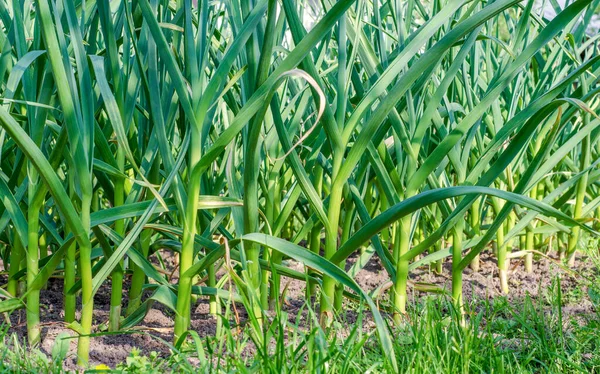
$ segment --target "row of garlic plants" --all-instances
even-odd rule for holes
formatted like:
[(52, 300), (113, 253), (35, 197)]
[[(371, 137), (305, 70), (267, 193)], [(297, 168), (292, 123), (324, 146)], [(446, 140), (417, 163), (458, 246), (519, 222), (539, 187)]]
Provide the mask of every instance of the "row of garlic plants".
[[(462, 275), (467, 266), (478, 272), (481, 251), (491, 251), (496, 259), (501, 290), (509, 292), (509, 261), (523, 261), (528, 272), (540, 255), (558, 256), (572, 266), (585, 235), (593, 235), (600, 208), (597, 161), (600, 145), (598, 36), (585, 33), (600, 0), (575, 0), (550, 21), (533, 12), (534, 1), (503, 0), (365, 1), (221, 0), (139, 0), (130, 2), (1, 0), (0, 4), (2, 101), (0, 112), (0, 248), (7, 281), (0, 310), (6, 312), (26, 308), (29, 344), (40, 343), (40, 293), (51, 277), (63, 278), (65, 320), (78, 334), (78, 358), (83, 365), (88, 359), (96, 292), (110, 283), (109, 331), (118, 331), (138, 324), (155, 300), (175, 311), (174, 341), (183, 341), (189, 328), (191, 304), (200, 297), (209, 297), (211, 314), (221, 314), (223, 300), (243, 301), (258, 332), (268, 324), (265, 313), (280, 296), (281, 275), (306, 281), (307, 300), (317, 295), (322, 326), (328, 328), (346, 298), (360, 298), (370, 306), (390, 367), (395, 366), (389, 329), (379, 307), (400, 324), (408, 304), (407, 289), (411, 270), (423, 266), (442, 273), (444, 260), (451, 263), (452, 299), (459, 310), (463, 304)], [(393, 284), (386, 295), (368, 295), (353, 279), (373, 257), (381, 263)], [(155, 262), (167, 250), (177, 254), (177, 275)], [(305, 274), (285, 266), (286, 257), (305, 264)], [(76, 320), (77, 297), (81, 297), (81, 318)]]

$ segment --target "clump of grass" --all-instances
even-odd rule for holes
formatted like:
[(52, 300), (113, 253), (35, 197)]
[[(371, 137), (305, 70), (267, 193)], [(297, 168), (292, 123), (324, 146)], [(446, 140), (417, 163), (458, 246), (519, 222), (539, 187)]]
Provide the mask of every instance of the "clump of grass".
[[(548, 303), (541, 295), (536, 299), (528, 297), (510, 302), (505, 298), (490, 300), (475, 299), (465, 302), (466, 319), (461, 323), (460, 314), (450, 296), (428, 296), (407, 307), (408, 322), (394, 329), (395, 338), (393, 342), (399, 369), (403, 372), (420, 372), (433, 369), (439, 372), (471, 372), (475, 371), (516, 373), (542, 371), (552, 373), (594, 372), (600, 366), (600, 358), (597, 353), (599, 338), (597, 326), (600, 321), (600, 314), (590, 314), (584, 324), (575, 323), (574, 315), (559, 317), (561, 308), (566, 305), (556, 287), (550, 287)], [(252, 321), (239, 325), (225, 317), (223, 335), (201, 339), (196, 335), (190, 344), (173, 348), (172, 354), (167, 355), (134, 349), (124, 361), (116, 365), (113, 370), (130, 373), (175, 371), (180, 372), (195, 372), (200, 371), (223, 372), (247, 370), (255, 372), (310, 372), (325, 370), (329, 372), (342, 373), (386, 370), (382, 348), (369, 321), (371, 316), (359, 306), (346, 316), (342, 315), (334, 317), (333, 325), (337, 330), (337, 334), (329, 334), (320, 327), (318, 314), (307, 304), (303, 305), (297, 317), (291, 318), (279, 302), (275, 302), (275, 313), (262, 325), (266, 327), (258, 340), (252, 329)], [(8, 334), (6, 325), (2, 331), (2, 342), (0, 352), (3, 358), (1, 369), (7, 371), (60, 372), (64, 370), (60, 359), (50, 359), (40, 351), (26, 349), (20, 341)], [(94, 365), (91, 372), (108, 372), (110, 365)], [(227, 314), (232, 312), (231, 306), (226, 306)], [(57, 349), (53, 349), (57, 358), (61, 357)], [(348, 316), (355, 322), (349, 323)]]

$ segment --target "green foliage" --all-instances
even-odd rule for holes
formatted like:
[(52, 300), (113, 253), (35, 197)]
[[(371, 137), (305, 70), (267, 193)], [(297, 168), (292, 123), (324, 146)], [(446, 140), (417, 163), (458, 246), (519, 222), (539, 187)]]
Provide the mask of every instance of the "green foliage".
[(124, 363), (117, 365), (116, 370), (126, 373), (158, 373), (162, 372), (166, 368), (161, 367), (157, 352), (151, 352), (147, 355), (142, 355), (140, 351), (134, 348), (132, 350)]
[[(305, 281), (309, 297), (318, 295), (319, 325), (305, 340), (308, 370), (317, 370), (328, 357), (346, 357), (350, 352), (366, 350), (377, 338), (378, 370), (397, 371), (407, 365), (404, 344), (417, 353), (426, 338), (453, 349), (441, 355), (459, 359), (441, 360), (438, 369), (499, 370), (513, 358), (486, 364), (468, 356), (490, 342), (485, 338), (436, 324), (434, 308), (420, 316), (432, 332), (401, 330), (411, 308), (407, 291), (412, 270), (430, 265), (442, 272), (442, 261), (451, 260), (453, 323), (477, 323), (465, 317), (462, 275), (468, 265), (477, 270), (480, 254), (493, 246), (503, 293), (508, 293), (510, 262), (524, 259), (526, 271), (531, 272), (535, 256), (555, 256), (572, 266), (588, 235), (597, 236), (600, 202), (599, 38), (585, 33), (600, 0), (574, 0), (550, 20), (536, 14), (533, 1), (393, 1), (151, 0), (113, 2), (64, 0), (0, 1), (0, 257), (9, 276), (0, 311), (26, 310), (29, 343), (35, 347), (41, 341), (40, 295), (50, 276), (63, 276), (65, 320), (78, 335), (78, 363), (87, 365), (91, 335), (106, 326), (111, 333), (135, 327), (158, 302), (174, 313), (173, 349), (195, 348), (200, 367), (210, 366), (206, 344), (189, 328), (193, 303), (201, 296), (209, 299), (211, 313), (220, 320), (217, 336), (237, 349), (224, 330), (223, 303), (240, 301), (250, 316), (249, 332), (266, 369), (274, 371), (296, 355), (283, 354), (274, 361), (262, 346), (285, 331), (266, 318), (279, 299), (281, 275)], [(359, 300), (372, 314), (377, 334), (350, 344), (324, 344), (347, 300)], [(389, 293), (376, 301), (352, 279), (376, 255), (392, 282)], [(109, 324), (93, 327), (94, 295), (111, 282)], [(149, 370), (156, 358), (135, 354), (122, 370)], [(335, 370), (366, 370), (340, 358)], [(303, 263), (304, 273), (284, 265), (287, 257)], [(177, 258), (175, 268), (165, 265), (164, 251)], [(82, 298), (80, 320), (75, 321), (77, 296)], [(57, 343), (54, 357), (63, 358), (64, 346)], [(351, 255), (360, 259), (346, 272)], [(574, 290), (564, 298), (584, 297)]]

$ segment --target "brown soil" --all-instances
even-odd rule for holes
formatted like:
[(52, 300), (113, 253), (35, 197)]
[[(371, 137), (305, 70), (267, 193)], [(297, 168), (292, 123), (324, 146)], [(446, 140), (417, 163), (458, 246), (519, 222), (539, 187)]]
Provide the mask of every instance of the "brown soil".
[[(565, 315), (580, 316), (594, 313), (594, 306), (587, 296), (586, 279), (593, 279), (598, 276), (598, 269), (588, 260), (579, 257), (574, 272), (565, 272), (552, 260), (541, 258), (535, 262), (533, 272), (529, 274), (524, 272), (522, 261), (513, 259), (511, 264), (510, 279), (511, 293), (506, 297), (513, 302), (521, 301), (528, 295), (532, 298), (544, 296), (544, 290), (549, 290), (556, 275), (561, 274), (561, 284), (564, 296), (571, 290), (576, 289), (582, 290), (583, 296), (570, 302), (567, 297), (563, 310)], [(136, 327), (139, 333), (105, 336), (92, 338), (90, 354), (90, 366), (104, 364), (113, 368), (119, 363), (125, 360), (133, 348), (137, 348), (146, 354), (154, 350), (165, 356), (169, 353), (169, 349), (160, 339), (170, 343), (172, 339), (173, 327), (173, 312), (156, 302), (141, 324)], [(64, 323), (62, 279), (50, 279), (47, 289), (41, 291), (42, 349), (45, 353), (50, 354), (57, 335), (64, 332), (74, 334)], [(502, 295), (500, 290), (495, 260), (489, 255), (483, 254), (479, 272), (474, 272), (469, 269), (465, 270), (463, 278), (465, 300), (491, 299)], [(307, 317), (305, 305), (305, 286), (303, 282), (283, 277), (280, 285), (284, 293), (283, 307), (291, 324), (303, 324)], [(201, 337), (214, 335), (216, 330), (216, 319), (209, 314), (208, 301), (202, 298), (192, 309), (192, 327)], [(363, 289), (372, 290), (389, 282), (389, 278), (375, 257), (359, 273), (356, 280)], [(444, 272), (439, 276), (425, 267), (411, 272), (411, 285), (427, 282), (449, 291), (451, 282), (449, 260), (444, 265)], [(100, 289), (95, 299), (94, 331), (107, 321), (110, 297), (110, 281)], [(26, 332), (25, 311), (15, 311), (10, 317), (11, 325), (9, 332), (15, 332), (24, 341)], [(66, 370), (75, 370), (76, 339), (72, 339), (70, 352), (65, 364)], [(412, 287), (409, 292), (413, 301), (421, 297), (424, 293)], [(348, 310), (344, 318), (347, 323), (352, 323), (357, 317), (352, 311)], [(303, 271), (303, 265), (293, 261), (286, 261), (287, 265), (296, 270)], [(237, 305), (242, 324), (246, 316), (242, 306)], [(372, 328), (372, 322), (364, 321), (364, 328), (368, 329)], [(126, 305), (127, 299), (125, 294), (122, 305)], [(173, 261), (167, 261), (168, 266), (174, 266)], [(355, 261), (350, 258), (348, 267)]]

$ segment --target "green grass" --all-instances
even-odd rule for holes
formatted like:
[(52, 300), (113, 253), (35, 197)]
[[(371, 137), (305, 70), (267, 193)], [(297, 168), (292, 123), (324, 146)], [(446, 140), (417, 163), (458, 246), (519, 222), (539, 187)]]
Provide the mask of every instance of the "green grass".
[[(562, 320), (558, 309), (566, 303), (555, 287), (549, 287), (541, 298), (534, 300), (528, 297), (510, 302), (504, 297), (488, 300), (474, 300), (465, 306), (468, 317), (466, 325), (462, 325), (451, 300), (440, 296), (428, 296), (408, 306), (408, 323), (394, 331), (394, 349), (401, 372), (471, 373), (476, 372), (499, 373), (566, 373), (597, 372), (600, 368), (600, 299), (594, 299), (596, 312), (586, 316), (566, 317)], [(345, 333), (344, 337), (327, 336), (319, 326), (317, 316), (312, 310), (312, 323), (289, 322), (287, 312), (277, 311), (269, 323), (270, 333), (262, 338), (272, 340), (268, 348), (257, 347), (252, 338), (252, 329), (247, 326), (238, 334), (234, 328), (228, 329), (221, 338), (208, 337), (202, 340), (202, 354), (207, 360), (198, 366), (198, 352), (194, 344), (166, 357), (134, 349), (126, 361), (112, 368), (112, 372), (146, 373), (177, 372), (229, 372), (270, 373), (289, 372), (376, 373), (385, 371), (382, 348), (374, 335), (363, 330), (363, 323), (370, 318), (362, 309), (356, 311), (356, 323), (350, 324), (342, 319), (334, 321), (334, 326)], [(60, 347), (53, 348), (54, 359), (36, 350), (27, 349), (7, 331), (6, 325), (2, 330), (0, 352), (2, 372), (44, 372), (53, 373), (62, 371)], [(290, 331), (284, 341), (280, 328)], [(99, 367), (88, 372), (102, 372)], [(348, 325), (356, 327), (349, 330)]]

